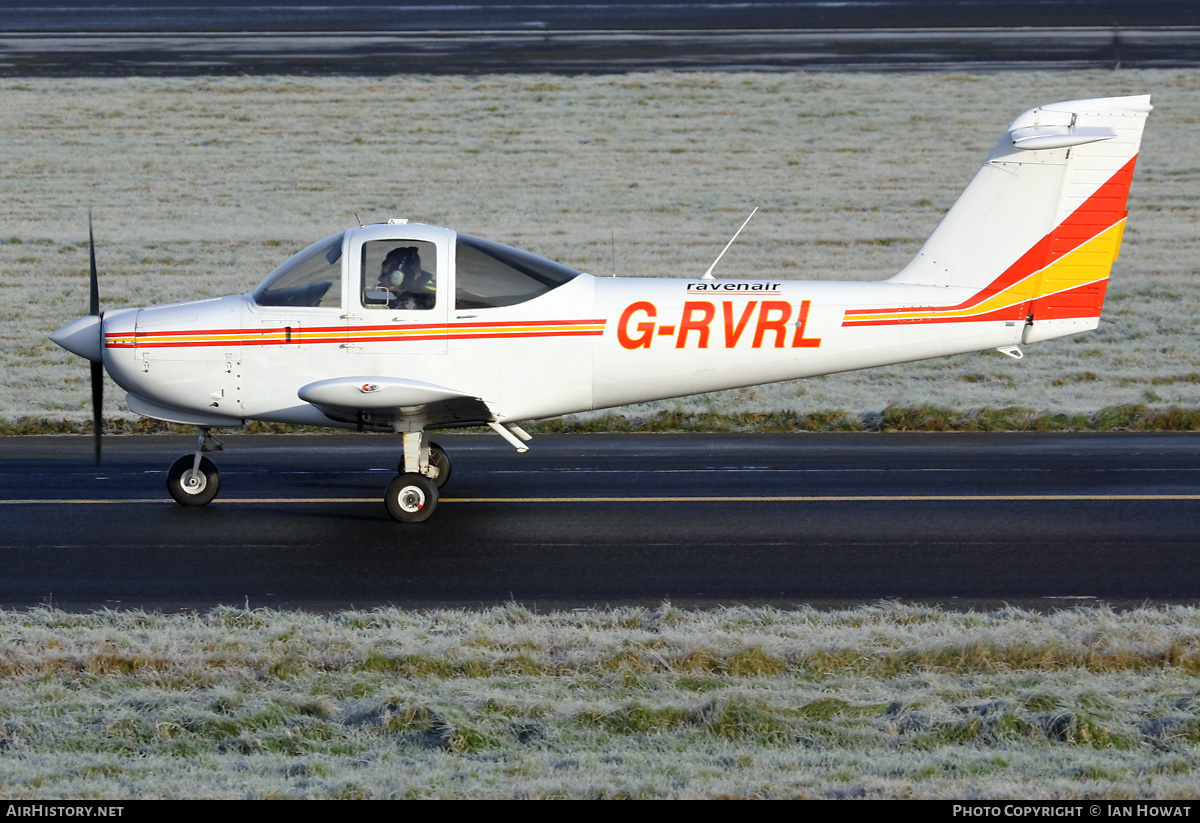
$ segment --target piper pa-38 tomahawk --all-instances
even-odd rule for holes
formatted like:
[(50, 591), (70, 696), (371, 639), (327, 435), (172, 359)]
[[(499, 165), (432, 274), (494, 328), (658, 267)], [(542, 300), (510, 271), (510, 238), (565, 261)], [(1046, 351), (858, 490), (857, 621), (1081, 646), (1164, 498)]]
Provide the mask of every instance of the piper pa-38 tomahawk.
[(433, 514), (450, 462), (427, 432), (441, 428), (487, 425), (521, 452), (530, 438), (516, 423), (593, 409), (995, 348), (1020, 358), (1019, 346), (1097, 328), (1108, 278), (1126, 225), (1125, 204), (1151, 98), (1137, 96), (1056, 103), (1027, 111), (1014, 121), (962, 195), (911, 262), (892, 278), (878, 282), (788, 282), (768, 276), (745, 280), (716, 279), (710, 271), (694, 279), (596, 278), (530, 253), (444, 228), (397, 220), (342, 231), (315, 243), (282, 264), (249, 293), (167, 306), (99, 311), (94, 249), (91, 256), (92, 312), (51, 334), (52, 341), (92, 361), (94, 414), (98, 419), (103, 368), (127, 393), (128, 407), (140, 415), (200, 427), (196, 452), (180, 458), (168, 472), (168, 491), (183, 505), (205, 505), (217, 495), (220, 474), (206, 456), (211, 429), (259, 420), (401, 433), (404, 456), (384, 500), (396, 520), (418, 522)]

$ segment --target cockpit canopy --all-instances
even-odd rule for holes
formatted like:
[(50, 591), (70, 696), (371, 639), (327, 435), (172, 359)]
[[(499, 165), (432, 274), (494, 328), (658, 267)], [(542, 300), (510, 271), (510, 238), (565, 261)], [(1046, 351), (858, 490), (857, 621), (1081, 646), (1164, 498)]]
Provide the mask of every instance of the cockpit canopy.
[[(394, 231), (380, 232), (384, 225), (352, 230), (348, 233), (369, 232), (360, 244), (351, 237), (349, 244), (351, 259), (346, 266), (342, 252), (347, 246), (347, 232), (340, 232), (309, 246), (272, 271), (252, 292), (253, 301), (261, 307), (341, 308), (343, 299), (342, 277), (353, 278), (345, 293), (365, 308), (430, 310), (443, 304), (438, 295), (449, 294), (453, 282), (454, 309), (488, 309), (515, 305), (534, 299), (576, 278), (581, 272), (538, 255), (467, 234), (438, 231), (445, 240), (436, 240), (429, 227), (409, 227), (411, 236), (405, 234), (403, 225), (397, 225)], [(400, 264), (412, 257), (421, 262), (406, 281), (401, 274), (381, 271), (393, 257)], [(451, 238), (455, 238), (455, 271), (449, 272), (442, 258), (449, 256), (447, 248), (438, 249)], [(418, 275), (425, 278), (419, 301), (412, 299)]]
[(514, 305), (537, 297), (569, 281), (581, 273), (577, 270), (528, 252), (463, 233), (458, 233), (456, 255), (456, 309), (487, 308)]

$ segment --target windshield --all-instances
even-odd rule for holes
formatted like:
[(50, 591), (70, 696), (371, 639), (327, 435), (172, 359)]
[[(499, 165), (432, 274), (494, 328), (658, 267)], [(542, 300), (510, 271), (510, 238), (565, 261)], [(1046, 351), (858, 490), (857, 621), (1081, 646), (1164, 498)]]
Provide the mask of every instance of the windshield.
[(569, 281), (581, 273), (577, 270), (531, 253), (459, 232), (457, 236), (456, 261), (456, 309), (487, 308), (514, 305), (537, 297)]
[(253, 300), (261, 306), (341, 307), (341, 259), (344, 231), (324, 239), (308, 247), (285, 262), (268, 275), (253, 292)]

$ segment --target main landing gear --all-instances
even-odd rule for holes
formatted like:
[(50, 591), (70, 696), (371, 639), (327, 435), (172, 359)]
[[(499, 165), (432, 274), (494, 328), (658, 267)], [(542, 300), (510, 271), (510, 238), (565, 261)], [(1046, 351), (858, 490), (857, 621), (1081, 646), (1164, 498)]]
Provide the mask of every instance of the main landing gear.
[(396, 521), (408, 523), (422, 522), (432, 515), (437, 505), (439, 490), (450, 477), (450, 461), (445, 451), (438, 445), (430, 442), (425, 432), (403, 432), (404, 456), (398, 467), (399, 474), (390, 483), (385, 496), (385, 504), (388, 512)]
[[(449, 458), (441, 447), (429, 441), (425, 431), (403, 433), (404, 457), (398, 468), (399, 473), (390, 483), (385, 498), (385, 504), (390, 515), (399, 522), (422, 522), (430, 517), (437, 505), (439, 490), (449, 479), (451, 471)], [(514, 424), (490, 422), (489, 426), (522, 453), (528, 450), (524, 443), (532, 438)]]

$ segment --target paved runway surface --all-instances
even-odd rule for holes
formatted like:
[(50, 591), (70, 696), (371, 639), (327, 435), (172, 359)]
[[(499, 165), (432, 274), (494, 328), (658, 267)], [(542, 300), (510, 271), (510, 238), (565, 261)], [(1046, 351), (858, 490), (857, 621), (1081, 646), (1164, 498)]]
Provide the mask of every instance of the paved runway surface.
[(580, 4), (522, 0), (464, 3), (459, 0), (389, 1), (345, 5), (320, 2), (261, 3), (248, 6), (228, 0), (127, 0), (121, 3), (77, 1), (0, 7), (0, 76), (238, 75), (263, 73), (382, 75), (401, 73), (468, 74), (503, 72), (605, 73), (660, 70), (787, 71), (795, 70), (888, 71), (1089, 68), (1183, 68), (1200, 64), (1200, 5), (1188, 0), (1109, 0), (1101, 4), (1068, 0), (1014, 0), (1002, 4), (961, 0), (792, 0), (784, 2), (599, 2)]
[(390, 30), (416, 31), (623, 30), (772, 30), (796, 28), (898, 28), (1026, 26), (1154, 26), (1196, 23), (1195, 0), (1007, 0), (1003, 4), (982, 0), (652, 0), (592, 0), (582, 3), (551, 0), (369, 0), (365, 2), (331, 3), (327, 0), (289, 0), (248, 3), (237, 0), (75, 0), (0, 3), (0, 32), (315, 32)]
[(417, 32), (247, 35), (241, 34), (0, 35), (0, 76), (174, 76), (266, 74), (319, 75), (467, 74), (510, 73), (605, 74), (644, 71), (942, 71), (1047, 70), (1109, 68), (1190, 68), (1200, 64), (1200, 26), (1182, 29), (1036, 28), (1020, 29), (937, 29), (842, 31), (592, 32), (504, 33)]
[(90, 464), (90, 442), (82, 437), (0, 439), (0, 606), (52, 604), (65, 608), (206, 608), (220, 604), (327, 610), (381, 605), (466, 607), (514, 600), (541, 608), (672, 602), (685, 607), (722, 604), (831, 605), (897, 598), (961, 607), (990, 607), (1006, 602), (1040, 608), (1101, 600), (1118, 604), (1193, 601), (1200, 596), (1200, 437), (1176, 434), (1056, 435), (704, 435), (540, 436), (525, 456), (491, 436), (441, 436), (455, 469), (435, 518), (421, 525), (397, 525), (386, 515), (380, 495), (393, 473), (399, 440), (383, 436), (229, 437), (226, 451), (213, 456), (223, 470), (222, 496), (206, 509), (184, 509), (167, 499), (163, 484), (166, 465), (190, 448), (192, 438), (108, 437), (106, 459), (99, 475)]

